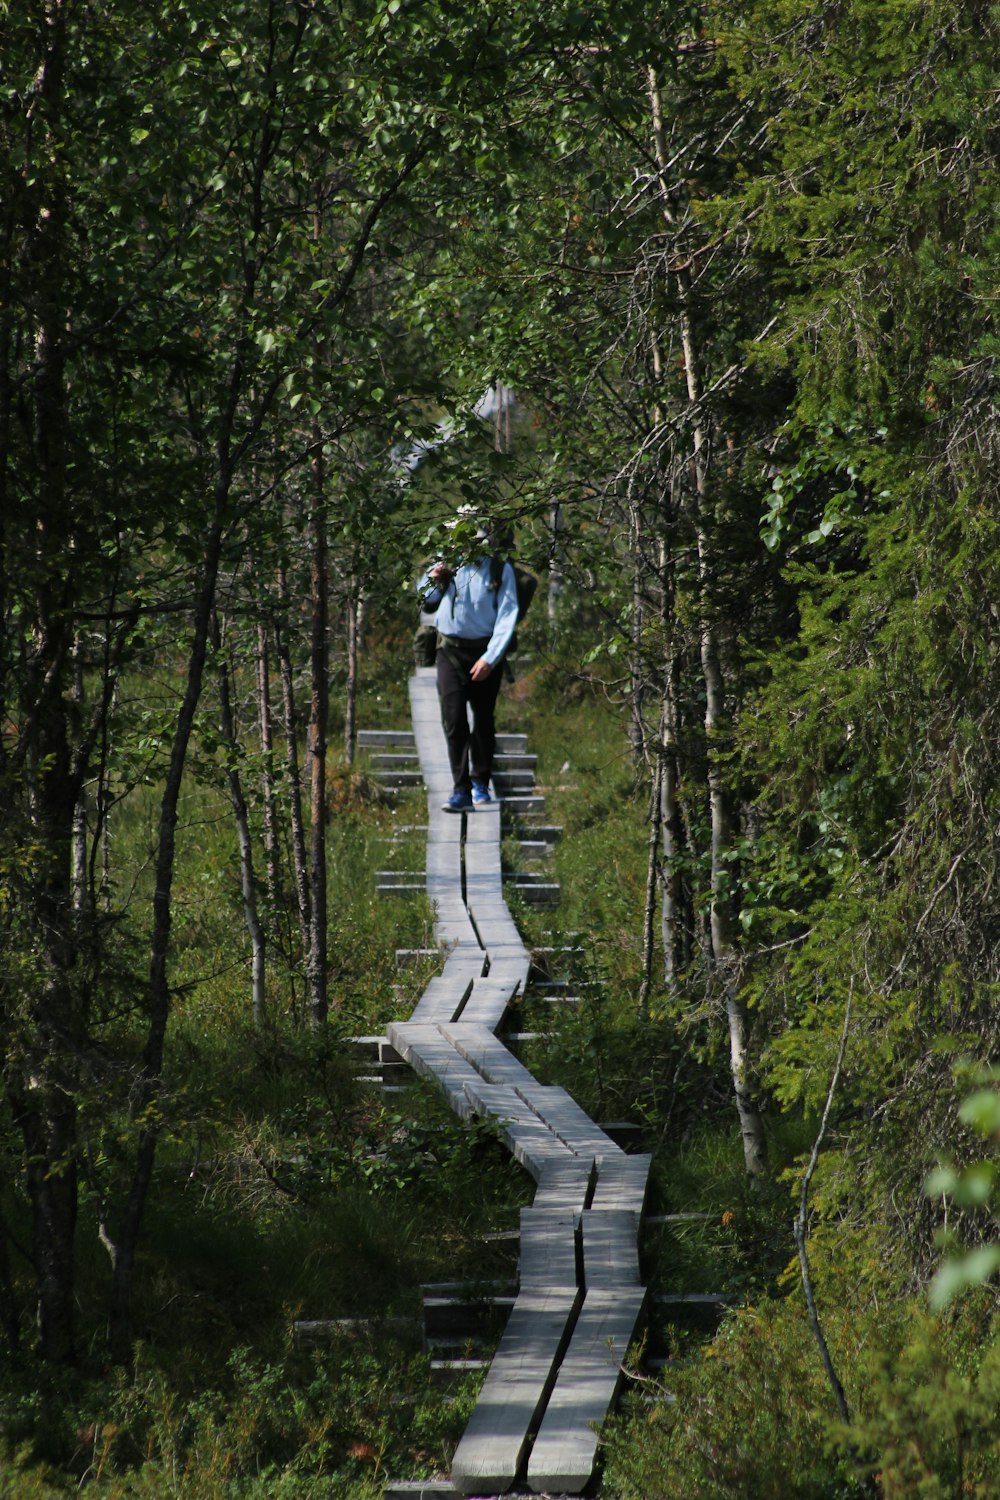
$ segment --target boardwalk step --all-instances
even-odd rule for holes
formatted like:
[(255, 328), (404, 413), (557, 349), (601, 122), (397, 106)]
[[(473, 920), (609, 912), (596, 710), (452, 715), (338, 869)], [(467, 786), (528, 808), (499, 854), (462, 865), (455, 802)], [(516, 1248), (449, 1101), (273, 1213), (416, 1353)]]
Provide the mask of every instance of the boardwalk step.
[(544, 797), (536, 795), (523, 795), (519, 793), (501, 793), (501, 812), (508, 812), (520, 815), (543, 814), (545, 802)]
[(534, 772), (537, 765), (537, 755), (520, 752), (505, 752), (497, 750), (494, 759), (494, 769), (501, 772), (518, 771), (525, 771)]
[(553, 906), (558, 904), (561, 896), (561, 888), (558, 882), (554, 882), (539, 873), (531, 872), (518, 872), (503, 875), (504, 884), (511, 886), (517, 890), (525, 902), (534, 905)]
[(425, 1296), (423, 1300), (424, 1334), (426, 1339), (433, 1340), (449, 1336), (481, 1337), (486, 1333), (499, 1331), (515, 1303), (514, 1295), (493, 1295), (481, 1298), (471, 1298), (467, 1296)]
[(412, 730), (394, 729), (363, 729), (358, 731), (357, 738), (358, 747), (364, 749), (380, 748), (389, 746), (410, 747), (415, 748), (415, 735)]
[(427, 958), (441, 958), (441, 950), (437, 948), (398, 948), (395, 952), (396, 967), (402, 968), (421, 961)]
[(383, 1500), (460, 1500), (460, 1492), (454, 1488), (449, 1480), (424, 1480), (402, 1481), (390, 1479), (386, 1481), (385, 1487), (382, 1492)]
[(491, 1360), (484, 1358), (456, 1358), (454, 1359), (432, 1359), (429, 1366), (431, 1378), (436, 1381), (443, 1382), (462, 1378), (467, 1375), (490, 1369)]
[[(533, 822), (522, 824), (516, 817), (507, 816), (505, 820), (505, 830), (515, 837), (529, 838), (533, 841), (555, 844), (561, 839), (563, 832), (562, 826), (556, 825), (545, 825)], [(511, 812), (509, 798), (504, 804), (501, 811), (508, 814)]]
[(532, 950), (531, 959), (528, 976), (528, 982), (535, 985), (552, 980), (553, 966), (570, 958), (583, 955), (584, 949), (579, 946), (565, 946), (561, 947), (543, 946)]
[(721, 1216), (716, 1212), (680, 1212), (651, 1216), (647, 1216), (644, 1220), (644, 1227), (651, 1228), (680, 1223), (718, 1221)]
[(387, 1332), (401, 1334), (416, 1333), (420, 1326), (419, 1321), (410, 1317), (383, 1317), (379, 1318), (345, 1318), (321, 1320), (296, 1320), (292, 1326), (293, 1336), (298, 1343), (305, 1345), (320, 1345), (342, 1338), (365, 1338)]
[(520, 859), (530, 862), (549, 860), (554, 852), (554, 846), (550, 843), (544, 841), (523, 839), (517, 841), (516, 845)]
[(506, 770), (500, 769), (495, 766), (492, 777), (493, 787), (502, 798), (507, 792), (531, 791), (535, 784), (534, 773), (529, 769)]
[[(742, 1299), (737, 1296), (726, 1294), (669, 1294), (659, 1293), (652, 1296), (650, 1314), (653, 1324), (680, 1324), (707, 1331), (715, 1331), (727, 1307), (739, 1305)], [(651, 1333), (652, 1343), (657, 1343), (655, 1329)]]

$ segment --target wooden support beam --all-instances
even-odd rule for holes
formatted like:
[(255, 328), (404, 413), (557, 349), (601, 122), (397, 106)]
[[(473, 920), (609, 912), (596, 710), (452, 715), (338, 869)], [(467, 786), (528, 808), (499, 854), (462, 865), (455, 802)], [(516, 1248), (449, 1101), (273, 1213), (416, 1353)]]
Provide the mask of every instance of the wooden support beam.
[(413, 730), (395, 729), (362, 729), (358, 731), (357, 742), (359, 747), (366, 750), (391, 746), (406, 747), (415, 747), (415, 738)]

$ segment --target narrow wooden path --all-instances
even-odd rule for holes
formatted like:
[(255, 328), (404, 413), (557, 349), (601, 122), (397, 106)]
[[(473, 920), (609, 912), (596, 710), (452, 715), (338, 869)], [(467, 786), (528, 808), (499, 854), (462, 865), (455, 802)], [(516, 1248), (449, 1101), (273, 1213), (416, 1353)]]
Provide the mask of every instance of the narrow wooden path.
[[(521, 1211), (518, 1292), (468, 1426), (454, 1455), (450, 1484), (459, 1495), (503, 1494), (516, 1485), (538, 1493), (579, 1494), (595, 1472), (599, 1429), (617, 1395), (625, 1352), (644, 1310), (637, 1244), (650, 1158), (625, 1154), (561, 1088), (541, 1085), (495, 1035), (513, 998), (526, 989), (531, 961), (504, 900), (500, 850), (500, 804), (496, 801), (465, 816), (440, 810), (452, 786), (433, 669), (419, 669), (409, 683), (415, 745), (428, 802), (426, 886), (435, 911), (435, 938), (446, 956), (442, 973), (429, 982), (409, 1020), (389, 1026), (388, 1040), (405, 1061), (440, 1087), (459, 1116), (492, 1118), (513, 1154), (537, 1183), (533, 1204)], [(531, 795), (522, 771), (505, 799), (527, 817), (542, 813), (542, 799)]]

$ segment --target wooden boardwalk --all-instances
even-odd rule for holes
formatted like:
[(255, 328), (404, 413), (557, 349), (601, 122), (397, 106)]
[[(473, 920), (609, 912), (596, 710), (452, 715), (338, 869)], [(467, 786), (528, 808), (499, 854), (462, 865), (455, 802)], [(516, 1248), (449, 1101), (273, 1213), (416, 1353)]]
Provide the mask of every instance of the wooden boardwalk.
[[(504, 900), (500, 855), (500, 807), (496, 801), (467, 815), (446, 814), (440, 807), (452, 788), (433, 669), (418, 669), (410, 684), (414, 746), (386, 744), (402, 753), (386, 770), (411, 780), (418, 768), (427, 792), (426, 890), (435, 910), (435, 937), (445, 957), (442, 973), (430, 981), (408, 1021), (390, 1025), (387, 1039), (403, 1059), (442, 1090), (461, 1118), (488, 1117), (537, 1185), (533, 1204), (521, 1211), (518, 1291), (467, 1428), (454, 1455), (450, 1485), (459, 1495), (501, 1495), (516, 1486), (538, 1493), (577, 1494), (588, 1485), (596, 1465), (599, 1429), (616, 1397), (626, 1350), (644, 1312), (645, 1292), (640, 1283), (637, 1242), (650, 1158), (625, 1154), (561, 1088), (540, 1085), (495, 1035), (511, 1002), (527, 985), (530, 959)], [(530, 795), (532, 763), (520, 744), (507, 753), (517, 764), (493, 779), (503, 798), (528, 814), (542, 813), (543, 799)]]

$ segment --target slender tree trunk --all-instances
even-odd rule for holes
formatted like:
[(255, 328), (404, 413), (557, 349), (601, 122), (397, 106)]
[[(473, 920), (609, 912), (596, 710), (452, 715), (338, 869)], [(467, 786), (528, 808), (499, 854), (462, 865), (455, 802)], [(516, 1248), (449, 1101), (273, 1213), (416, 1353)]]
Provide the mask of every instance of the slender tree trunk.
[(27, 1162), (27, 1190), (32, 1212), (32, 1253), (37, 1289), (37, 1323), (38, 1349), (43, 1358), (65, 1365), (75, 1361), (74, 1323), (75, 1307), (75, 1235), (78, 1201), (77, 1143), (77, 1112), (74, 1098), (55, 1081), (33, 1083), (27, 1096), (10, 1092), (13, 1115), (24, 1139)]
[[(87, 813), (85, 789), (81, 781), (74, 808), (72, 830), (72, 870), (71, 877), (73, 910), (78, 920), (82, 917), (88, 905)], [(78, 634), (73, 643), (73, 674), (72, 697), (78, 719), (82, 719), (85, 692), (82, 659), (82, 643)]]
[[(167, 966), (172, 920), (172, 894), (179, 801), (187, 754), (203, 684), (231, 481), (231, 470), (225, 454), (220, 466), (204, 554), (184, 691), (175, 727), (159, 814), (147, 999), (148, 1021), (141, 1076), (133, 1098), (133, 1116), (142, 1121), (133, 1174), (112, 1256), (113, 1274), (110, 1316), (110, 1344), (116, 1359), (127, 1360), (130, 1344), (130, 1304), (135, 1261), (144, 1210), (152, 1179), (160, 1128), (152, 1107), (159, 1087), (170, 1008), (170, 990)], [(231, 378), (224, 432), (231, 432), (243, 374), (238, 359)]]
[(660, 857), (660, 830), (662, 799), (663, 759), (658, 742), (655, 748), (650, 800), (647, 872), (643, 928), (643, 961), (639, 1003), (640, 1017), (648, 1017), (654, 960), (654, 939)]
[(357, 733), (356, 723), (359, 657), (359, 617), (361, 608), (360, 593), (356, 579), (352, 577), (346, 605), (347, 639), (347, 672), (344, 739), (346, 760), (348, 765), (354, 764)]
[[(701, 405), (702, 387), (692, 308), (691, 275), (683, 266), (674, 274), (688, 401), (692, 415), (690, 464), (695, 495), (694, 520), (696, 532), (701, 596), (701, 662), (706, 704), (704, 719), (708, 765), (708, 792), (711, 822), (711, 957), (723, 983), (730, 1042), (730, 1064), (748, 1174), (759, 1175), (767, 1169), (767, 1150), (763, 1122), (749, 1086), (747, 1050), (747, 1013), (740, 994), (740, 969), (730, 861), (734, 842), (735, 820), (731, 814), (721, 755), (729, 730), (728, 708), (710, 594), (711, 556), (707, 522), (709, 506), (709, 444)], [(675, 228), (667, 181), (668, 159), (660, 93), (655, 71), (649, 68), (648, 81), (655, 155), (661, 173), (660, 188), (664, 216), (669, 228)]]
[(15, 1293), (9, 1251), (8, 1232), (2, 1211), (0, 1211), (0, 1334), (12, 1350), (19, 1346), (21, 1331), (17, 1301)]
[(671, 648), (666, 662), (664, 699), (661, 705), (660, 735), (662, 764), (660, 823), (662, 837), (661, 858), (663, 881), (661, 916), (661, 933), (664, 962), (664, 979), (668, 987), (672, 987), (691, 959), (693, 921), (687, 883), (679, 867), (686, 845), (681, 805), (678, 732), (679, 714), (679, 672), (676, 652)]
[(646, 679), (642, 651), (642, 639), (645, 622), (644, 567), (642, 552), (642, 520), (639, 505), (634, 496), (630, 496), (629, 511), (629, 535), (632, 566), (632, 606), (630, 626), (631, 645), (629, 665), (630, 679), (629, 708), (629, 737), (634, 767), (642, 767), (645, 751), (645, 718)]
[(313, 1027), (321, 1027), (326, 1021), (328, 1009), (327, 984), (326, 784), (329, 652), (328, 626), (329, 594), (325, 493), (325, 465), (320, 448), (313, 462), (314, 495), (311, 522), (312, 548), (311, 585), (311, 700), (308, 742), (310, 797), (310, 861), (311, 925), (308, 967), (310, 1017)]
[(558, 616), (559, 604), (563, 587), (563, 569), (564, 551), (562, 513), (560, 503), (556, 501), (550, 506), (549, 519), (549, 531), (550, 535), (547, 604), (547, 616), (550, 622), (554, 622)]
[(227, 784), (237, 831), (243, 914), (251, 944), (251, 982), (252, 1014), (255, 1025), (260, 1029), (264, 1024), (266, 1009), (266, 939), (259, 917), (249, 814), (237, 763), (238, 746), (231, 697), (229, 667), (222, 654), (222, 643), (217, 614), (212, 615), (212, 645), (218, 656), (218, 679), (221, 733), (227, 749)]
[(277, 827), (277, 801), (275, 783), (272, 713), (270, 694), (270, 671), (268, 633), (266, 623), (262, 620), (258, 623), (256, 665), (256, 677), (259, 732), (261, 752), (261, 796), (268, 899), (273, 912), (278, 912), (281, 904), (281, 886), (280, 857)]
[(304, 825), (301, 777), (299, 762), (299, 732), (292, 664), (288, 640), (287, 608), (288, 596), (287, 579), (283, 563), (278, 570), (277, 581), (281, 623), (276, 632), (276, 647), (279, 660), (285, 733), (293, 871), (299, 922), (302, 960), (307, 966), (311, 942), (311, 910), (309, 878)]
[(33, 382), (25, 396), (31, 402), (38, 487), (36, 530), (39, 583), (19, 749), (25, 772), (35, 856), (33, 904), (38, 933), (38, 973), (27, 1056), (19, 1076), (6, 1080), (12, 1110), (24, 1142), (36, 1281), (38, 1349), (43, 1358), (62, 1364), (75, 1360), (75, 1234), (77, 1214), (77, 1117), (73, 1079), (81, 1042), (80, 1019), (71, 979), (75, 954), (72, 859), (74, 824), (80, 781), (73, 774), (67, 692), (72, 693), (72, 636), (66, 604), (65, 561), (71, 557), (72, 521), (67, 500), (68, 406), (65, 365), (67, 248), (65, 188), (61, 178), (59, 136), (66, 40), (65, 0), (47, 0), (43, 7), (42, 58), (25, 118), (26, 160), (43, 159), (52, 167), (39, 178), (42, 201), (28, 235), (26, 251), (32, 264), (37, 306)]

